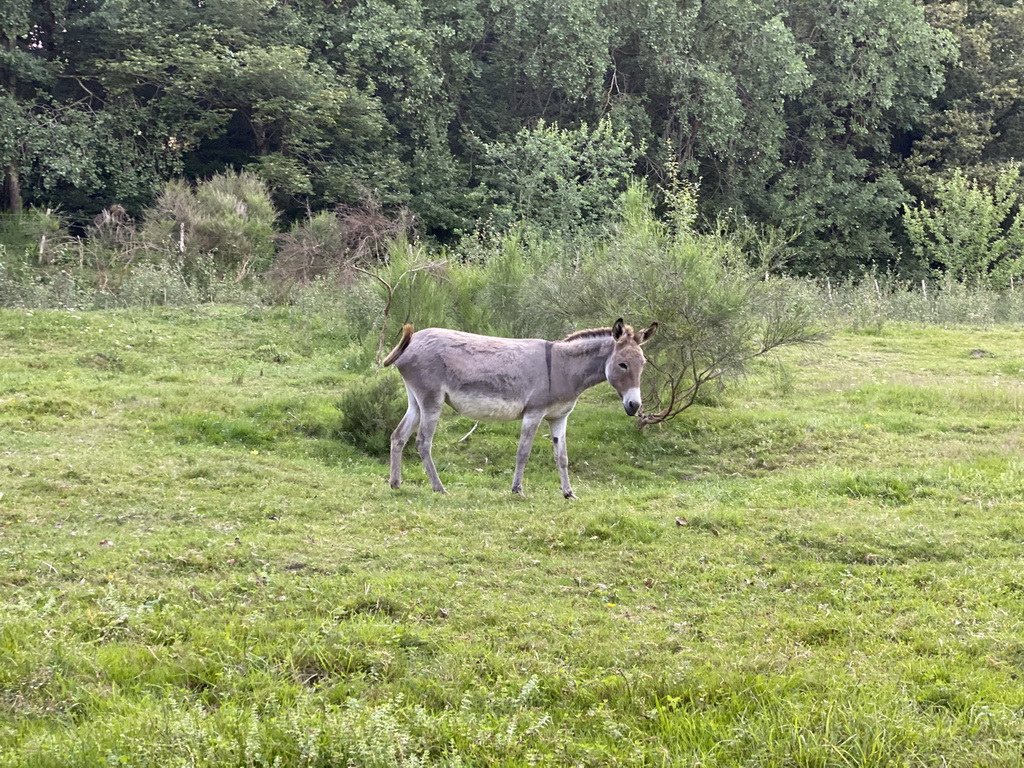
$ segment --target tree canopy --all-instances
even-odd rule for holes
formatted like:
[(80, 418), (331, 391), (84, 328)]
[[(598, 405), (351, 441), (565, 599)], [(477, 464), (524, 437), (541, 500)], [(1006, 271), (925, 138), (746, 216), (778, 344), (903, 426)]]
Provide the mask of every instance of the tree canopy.
[(789, 232), (799, 247), (795, 270), (844, 273), (871, 264), (892, 264), (909, 248), (902, 212), (936, 201), (957, 173), (991, 186), (1024, 152), (1024, 4), (1019, 0), (714, 0), (684, 2), (660, 0), (215, 0), (0, 0), (0, 210), (51, 206), (84, 221), (115, 202), (136, 213), (151, 205), (171, 178), (205, 179), (225, 170), (249, 170), (267, 182), (286, 218), (341, 205), (406, 206), (416, 216), (420, 233), (446, 243), (486, 226), (501, 227), (517, 219), (566, 233), (593, 226), (631, 178), (642, 177), (655, 188), (677, 173), (700, 185), (701, 211), (708, 222), (734, 215)]

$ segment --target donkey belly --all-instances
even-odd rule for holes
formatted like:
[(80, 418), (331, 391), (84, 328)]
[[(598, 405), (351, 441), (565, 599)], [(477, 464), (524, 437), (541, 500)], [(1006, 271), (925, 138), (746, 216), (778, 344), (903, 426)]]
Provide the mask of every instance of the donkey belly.
[(446, 400), (451, 407), (462, 415), (479, 420), (502, 421), (521, 419), (525, 408), (525, 402), (521, 400), (505, 398), (491, 394), (449, 392), (446, 396)]

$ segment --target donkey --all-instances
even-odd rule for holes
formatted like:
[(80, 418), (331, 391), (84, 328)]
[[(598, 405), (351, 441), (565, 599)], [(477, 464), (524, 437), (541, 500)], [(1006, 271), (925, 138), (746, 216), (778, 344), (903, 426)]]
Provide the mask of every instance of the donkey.
[(634, 416), (641, 408), (640, 377), (646, 360), (640, 347), (651, 338), (658, 326), (657, 322), (636, 333), (619, 318), (611, 328), (583, 330), (555, 342), (538, 339), (507, 339), (436, 328), (415, 332), (411, 324), (404, 325), (401, 339), (382, 364), (397, 366), (407, 389), (408, 409), (392, 435), (390, 457), (390, 487), (400, 487), (402, 452), (413, 432), (418, 429), (417, 446), (433, 491), (446, 493), (431, 457), (432, 439), (445, 401), (461, 414), (479, 420), (522, 420), (512, 491), (523, 497), (522, 479), (539, 423), (548, 419), (563, 496), (576, 499), (569, 481), (565, 439), (567, 419), (583, 391), (607, 380), (620, 396), (627, 415)]

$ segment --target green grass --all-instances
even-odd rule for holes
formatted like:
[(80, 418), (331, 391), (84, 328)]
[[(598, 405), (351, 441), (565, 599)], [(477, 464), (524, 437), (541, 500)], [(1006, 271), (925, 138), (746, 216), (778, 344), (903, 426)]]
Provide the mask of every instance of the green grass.
[(561, 499), (549, 441), (539, 439), (526, 476), (526, 500), (510, 494), (517, 425), (483, 424), (463, 443), (471, 422), (445, 417), (435, 440), (435, 459), (451, 496), (431, 494), (414, 451), (408, 450), (402, 490), (387, 488), (387, 467), (343, 440), (341, 403), (367, 351), (327, 318), (282, 310), (214, 309), (177, 312), (0, 312), (0, 765), (501, 765), (756, 765), (760, 766), (1021, 765), (1024, 739), (1024, 341), (1019, 328), (967, 329), (890, 325), (867, 334), (839, 333), (822, 346), (787, 351), (788, 375), (765, 363), (743, 382), (663, 428), (637, 433), (607, 388), (590, 391), (569, 422), (569, 450), (578, 503)]

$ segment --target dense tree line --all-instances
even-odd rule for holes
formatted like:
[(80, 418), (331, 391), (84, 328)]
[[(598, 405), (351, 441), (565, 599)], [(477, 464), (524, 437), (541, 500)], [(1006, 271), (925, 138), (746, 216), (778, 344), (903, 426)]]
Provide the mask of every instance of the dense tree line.
[(1024, 157), (1024, 2), (1014, 0), (553, 0), (0, 0), (0, 207), (11, 212), (26, 206), (56, 207), (83, 222), (114, 203), (138, 213), (175, 177), (206, 178), (226, 169), (249, 169), (266, 180), (286, 218), (342, 204), (409, 208), (421, 233), (444, 242), (519, 219), (568, 234), (598, 223), (633, 175), (665, 188), (683, 179), (699, 182), (704, 217), (740, 216), (790, 232), (798, 246), (797, 271), (843, 272), (918, 252), (904, 270), (927, 269), (928, 255), (910, 247), (902, 213), (932, 204), (959, 176), (993, 188), (1011, 163)]

